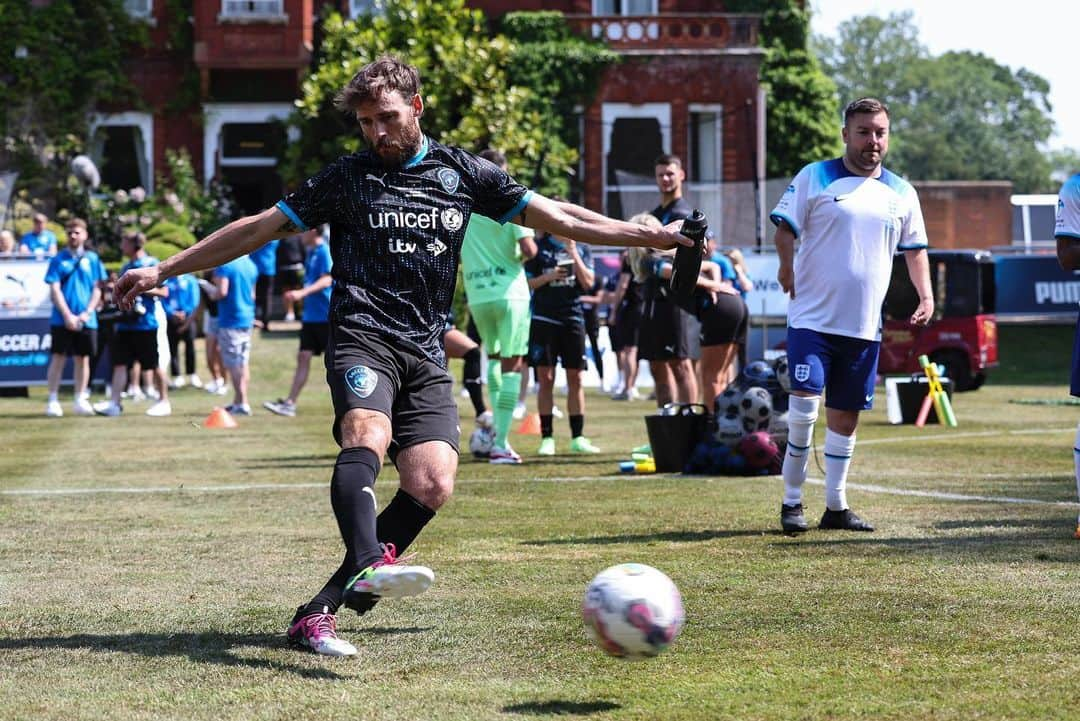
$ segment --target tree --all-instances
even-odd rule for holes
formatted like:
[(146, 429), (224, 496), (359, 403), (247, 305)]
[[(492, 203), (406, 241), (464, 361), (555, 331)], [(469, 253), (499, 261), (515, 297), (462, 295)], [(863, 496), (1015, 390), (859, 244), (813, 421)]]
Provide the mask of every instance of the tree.
[[(552, 98), (574, 103), (605, 56), (588, 43), (551, 35), (551, 22), (530, 23), (526, 18), (509, 18), (505, 24), (512, 30), (547, 27), (547, 31), (533, 42), (516, 44), (503, 34), (490, 35), (483, 13), (466, 8), (464, 0), (387, 0), (383, 13), (347, 20), (332, 10), (323, 19), (323, 41), (312, 73), (304, 82), (298, 111), (289, 122), (300, 131), (300, 140), (286, 148), (282, 170), (287, 182), (294, 183), (311, 175), (340, 154), (358, 151), (364, 144), (353, 119), (333, 108), (332, 99), (362, 66), (384, 54), (395, 54), (420, 69), (425, 103), (424, 131), (439, 141), (477, 151), (489, 146), (505, 150), (512, 173), (524, 179), (536, 177), (541, 193), (566, 193), (566, 177), (577, 161), (576, 144), (568, 144), (560, 119), (552, 119)], [(564, 49), (575, 61), (557, 73), (538, 56), (555, 45)], [(571, 87), (567, 81), (574, 68), (585, 70), (585, 80)]]
[(845, 104), (861, 97), (872, 96), (897, 104), (906, 96), (912, 85), (907, 73), (914, 65), (930, 57), (928, 50), (918, 40), (919, 34), (911, 11), (891, 14), (885, 19), (875, 16), (854, 17), (842, 23), (835, 38), (816, 36), (810, 43), (820, 59), (823, 70), (836, 84), (841, 104)]
[(124, 69), (132, 47), (139, 47), (148, 40), (145, 27), (131, 20), (120, 0), (70, 0), (37, 7), (29, 0), (4, 0), (0, 15), (0, 159), (0, 165), (20, 171), (19, 189), (30, 187), (37, 192), (64, 195), (68, 158), (84, 147), (88, 115), (100, 102), (134, 102), (137, 94)]
[(806, 164), (837, 154), (839, 150), (838, 111), (835, 85), (823, 71), (815, 55), (809, 51), (809, 12), (805, 3), (798, 0), (744, 0), (724, 3), (729, 12), (762, 13), (761, 38), (767, 54), (760, 72), (760, 79), (767, 92), (766, 122), (767, 126), (767, 147), (766, 172), (769, 177), (791, 177)]
[(815, 40), (825, 68), (833, 74), (846, 97), (877, 96), (890, 105), (893, 135), (888, 164), (894, 171), (918, 180), (1011, 180), (1017, 192), (1039, 192), (1050, 187), (1051, 162), (1044, 150), (1053, 129), (1046, 80), (1024, 68), (1014, 71), (979, 53), (964, 51), (932, 56), (918, 42), (912, 13), (900, 13), (885, 18), (857, 17), (841, 24), (837, 38)]

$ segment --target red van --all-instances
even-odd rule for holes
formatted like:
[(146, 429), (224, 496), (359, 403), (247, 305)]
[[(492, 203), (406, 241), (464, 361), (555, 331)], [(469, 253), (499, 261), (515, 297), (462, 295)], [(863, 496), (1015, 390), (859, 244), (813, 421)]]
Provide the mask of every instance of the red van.
[(933, 361), (945, 367), (945, 375), (951, 378), (957, 391), (975, 390), (985, 382), (987, 371), (998, 365), (998, 340), (995, 307), (994, 261), (990, 253), (983, 250), (929, 250), (929, 256), (932, 286), (935, 299), (934, 320), (926, 327), (913, 326), (907, 321), (918, 305), (917, 295), (909, 278), (903, 253), (894, 258), (891, 282), (883, 308), (883, 330), (878, 372), (883, 375), (921, 373), (918, 356), (925, 354)]

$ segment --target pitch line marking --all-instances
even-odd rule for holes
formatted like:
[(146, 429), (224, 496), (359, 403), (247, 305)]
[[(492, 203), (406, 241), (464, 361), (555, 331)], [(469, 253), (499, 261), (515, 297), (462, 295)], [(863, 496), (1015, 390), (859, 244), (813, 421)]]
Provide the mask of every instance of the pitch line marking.
[[(194, 493), (225, 493), (252, 490), (278, 490), (282, 491), (328, 489), (328, 483), (289, 483), (275, 484), (265, 483), (261, 484), (227, 484), (216, 486), (182, 486), (127, 488), (46, 489), (17, 489), (0, 491), (0, 496), (43, 497), (53, 497), (110, 494), (165, 494), (189, 492)], [(1078, 502), (963, 494), (938, 491), (894, 488), (871, 484), (848, 483), (847, 488), (867, 493), (929, 498), (954, 501), (1024, 505), (1042, 505), (1074, 508), (1080, 506)], [(627, 477), (626, 473), (607, 475), (539, 478), (520, 482), (531, 483), (559, 483), (609, 481)], [(483, 479), (458, 479), (457, 484), (503, 483), (508, 479), (487, 478)], [(825, 485), (822, 478), (808, 478), (807, 483), (820, 486)], [(680, 480), (683, 476), (658, 474), (658, 478), (669, 480)], [(705, 480), (705, 476), (693, 476), (686, 480)], [(1026, 478), (1043, 478), (1046, 474), (1036, 474)], [(1010, 476), (1018, 479), (1023, 476)]]

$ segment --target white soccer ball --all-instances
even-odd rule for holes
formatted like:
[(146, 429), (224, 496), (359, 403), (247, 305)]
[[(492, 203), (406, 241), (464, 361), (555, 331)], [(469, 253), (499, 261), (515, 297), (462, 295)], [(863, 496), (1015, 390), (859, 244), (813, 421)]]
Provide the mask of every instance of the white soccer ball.
[(730, 385), (715, 398), (715, 414), (718, 416), (735, 416), (740, 415), (741, 409), (739, 404), (743, 395), (742, 390), (734, 384)]
[(768, 432), (773, 441), (779, 445), (782, 443), (786, 444), (788, 436), (788, 412), (782, 413), (775, 413), (771, 416), (768, 427)]
[(494, 445), (495, 437), (494, 429), (490, 427), (477, 427), (473, 432), (469, 440), (469, 448), (473, 455), (479, 459), (488, 458)]
[(748, 433), (767, 429), (772, 413), (772, 395), (767, 389), (756, 386), (746, 390), (740, 402), (741, 413), (744, 430)]
[(592, 639), (609, 655), (631, 660), (655, 656), (665, 650), (677, 637), (684, 623), (684, 612), (680, 593), (669, 577), (651, 566), (635, 563), (627, 563), (611, 567), (598, 574), (590, 583), (585, 594), (582, 611), (586, 629)]
[(740, 414), (735, 416), (719, 416), (716, 421), (717, 425), (714, 435), (714, 439), (718, 442), (730, 448), (734, 448), (741, 440), (744, 434), (743, 420)]
[(774, 364), (774, 368), (777, 380), (786, 393), (790, 393), (791, 389), (791, 381), (787, 356), (788, 355), (784, 354), (776, 359)]

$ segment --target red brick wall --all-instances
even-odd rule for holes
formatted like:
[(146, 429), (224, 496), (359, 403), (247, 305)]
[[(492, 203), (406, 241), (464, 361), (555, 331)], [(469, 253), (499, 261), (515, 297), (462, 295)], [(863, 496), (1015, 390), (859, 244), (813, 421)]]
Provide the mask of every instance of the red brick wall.
[(954, 249), (983, 248), (988, 249), (994, 246), (1009, 245), (1012, 240), (1012, 210), (1010, 199), (1012, 184), (1007, 181), (916, 181), (912, 183), (918, 192), (926, 224), (928, 240), (931, 247)]
[(744, 110), (747, 100), (755, 101), (758, 88), (758, 62), (755, 58), (699, 55), (695, 56), (656, 56), (645, 58), (627, 58), (619, 65), (608, 69), (596, 100), (587, 108), (585, 116), (585, 157), (584, 162), (585, 204), (592, 209), (602, 209), (603, 167), (603, 133), (601, 109), (603, 103), (628, 103), (669, 102), (672, 110), (672, 146), (668, 152), (687, 157), (689, 104), (720, 104), (724, 106), (723, 145), (724, 180), (750, 180), (754, 175), (746, 145), (753, 137), (753, 113)]

